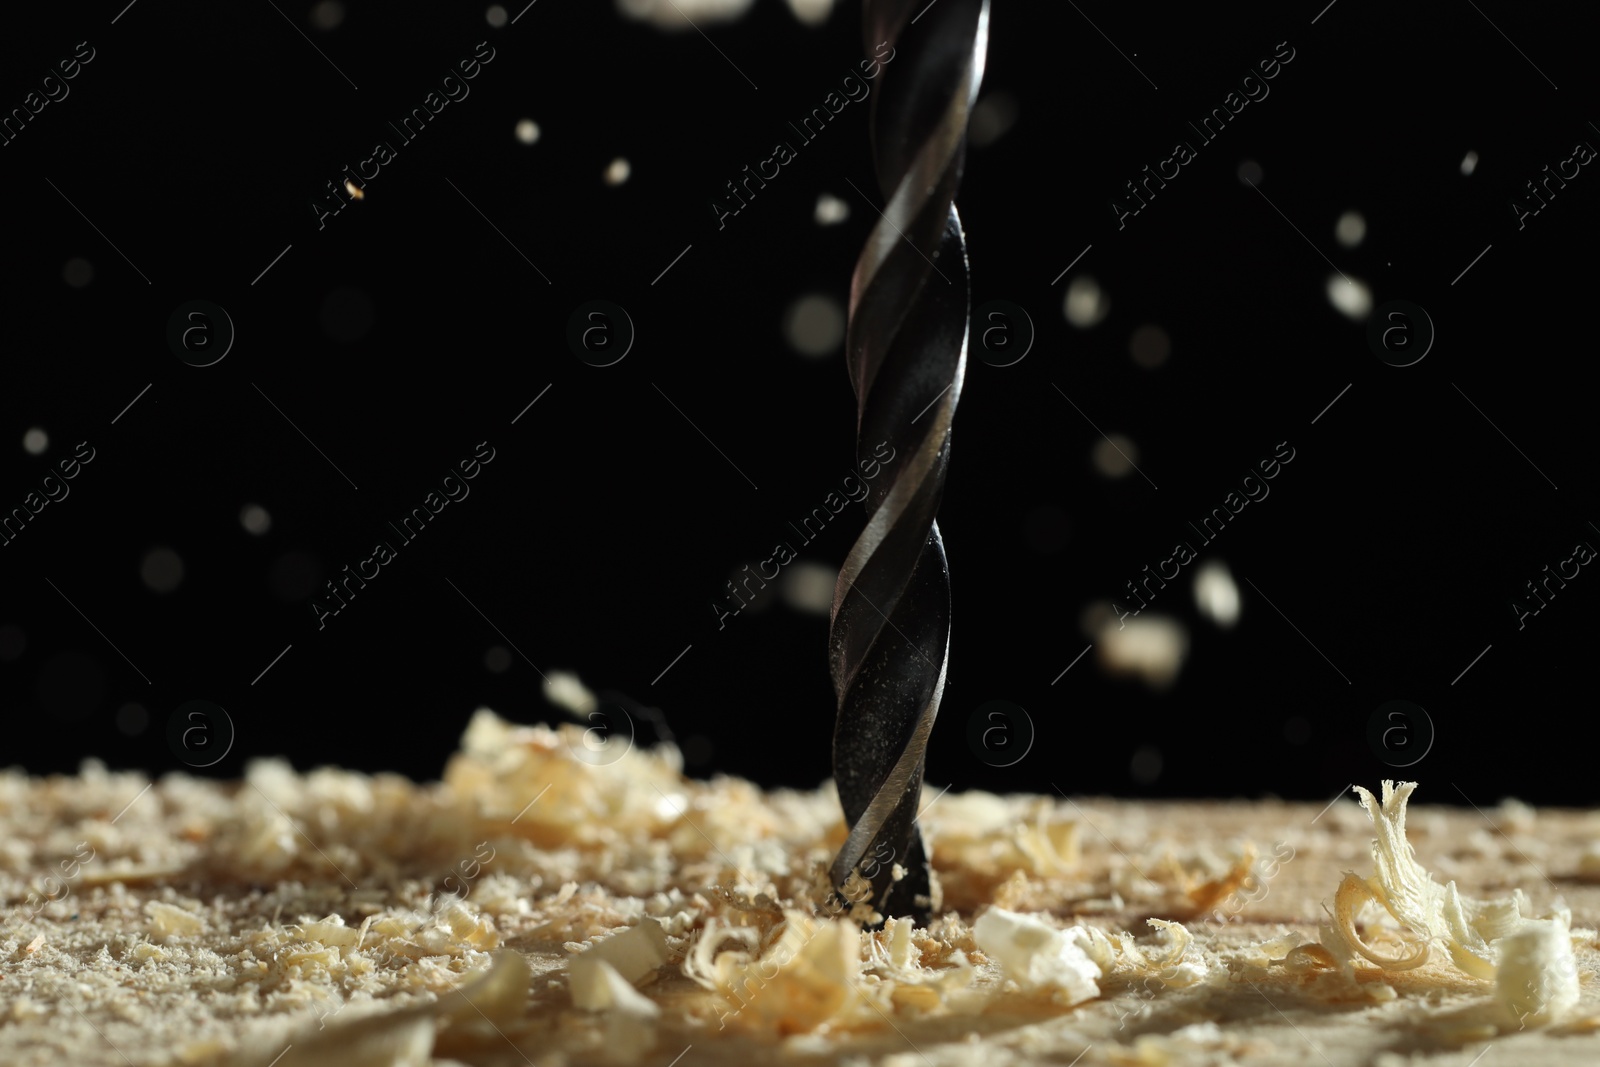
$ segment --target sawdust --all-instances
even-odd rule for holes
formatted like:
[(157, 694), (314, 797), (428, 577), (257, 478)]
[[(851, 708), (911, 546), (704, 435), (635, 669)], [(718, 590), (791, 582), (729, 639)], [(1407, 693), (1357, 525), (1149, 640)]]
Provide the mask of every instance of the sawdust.
[[(1556, 877), (1572, 917), (1570, 953), (1582, 981), (1574, 1004), (1537, 967), (1559, 944), (1549, 930), (1518, 942), (1517, 966), (1531, 970), (1525, 995), (1436, 960), (1399, 973), (1333, 954), (1315, 939), (1341, 875), (1369, 855), (1372, 827), (1358, 808), (1258, 803), (1161, 805), (929, 792), (925, 823), (947, 910), (925, 928), (897, 919), (872, 932), (827, 909), (825, 869), (845, 835), (833, 790), (767, 792), (739, 779), (688, 780), (675, 748), (636, 749), (603, 766), (584, 759), (582, 728), (516, 727), (481, 710), (437, 784), (323, 768), (302, 775), (280, 761), (253, 762), (239, 783), (112, 772), (91, 760), (71, 779), (0, 775), (0, 1063), (254, 1066), (643, 1063), (716, 1063), (969, 1064), (1052, 1063), (1170, 1065), (1303, 1060), (1308, 1039), (1337, 1067), (1420, 1050), (1447, 1054), (1486, 1040), (1542, 1042), (1539, 1063), (1595, 1063), (1599, 896), (1580, 862), (1600, 826), (1594, 815), (1505, 809), (1502, 829), (1550, 863), (1515, 875), (1546, 906)], [(1463, 894), (1512, 877), (1501, 858), (1454, 848), (1484, 824), (1476, 813), (1425, 812), (1414, 831), (1447, 861)], [(1264, 862), (1262, 842), (1289, 837), (1294, 845)], [(1522, 1030), (1503, 1025), (1509, 1009), (1523, 1010)], [(1384, 931), (1363, 927), (1369, 947)]]

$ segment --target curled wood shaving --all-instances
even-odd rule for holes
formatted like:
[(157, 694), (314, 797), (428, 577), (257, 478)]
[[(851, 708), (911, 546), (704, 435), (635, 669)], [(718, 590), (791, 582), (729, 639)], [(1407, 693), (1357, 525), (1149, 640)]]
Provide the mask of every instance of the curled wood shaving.
[(715, 918), (709, 922), (684, 961), (684, 973), (696, 982), (721, 994), (729, 1004), (719, 1020), (719, 1029), (735, 1018), (786, 1034), (808, 1031), (847, 1014), (857, 999), (861, 949), (860, 935), (852, 922), (819, 919), (791, 909), (765, 942), (757, 928), (733, 927)]
[[(1345, 967), (1358, 955), (1389, 971), (1416, 970), (1429, 962), (1436, 945), (1445, 947), (1455, 968), (1475, 978), (1496, 981), (1499, 1002), (1521, 1022), (1550, 1023), (1569, 1012), (1578, 999), (1578, 975), (1571, 961), (1570, 912), (1558, 912), (1552, 920), (1528, 917), (1529, 901), (1519, 889), (1506, 899), (1482, 902), (1462, 897), (1454, 880), (1441, 887), (1417, 860), (1405, 834), (1406, 805), (1417, 783), (1383, 781), (1381, 802), (1365, 789), (1354, 787), (1378, 834), (1371, 847), (1376, 873), (1366, 880), (1347, 872), (1336, 891), (1331, 923), (1323, 926), (1323, 945), (1329, 956)], [(1356, 929), (1358, 915), (1369, 902), (1379, 905), (1399, 924), (1406, 952), (1385, 953), (1361, 937)]]
[(1150, 959), (1151, 966), (1166, 968), (1178, 964), (1188, 952), (1193, 942), (1193, 937), (1185, 927), (1178, 922), (1149, 918), (1147, 924), (1165, 932), (1169, 937), (1169, 944), (1164, 955)]
[(1288, 952), (1283, 961), (1286, 970), (1292, 973), (1303, 973), (1315, 970), (1328, 970), (1338, 967), (1338, 962), (1330, 952), (1320, 944), (1314, 943), (1295, 947)]
[(1014, 843), (1034, 874), (1041, 876), (1068, 874), (1078, 869), (1081, 864), (1080, 825), (1075, 821), (1051, 819), (1047, 811), (1041, 810), (1032, 823), (1018, 828)]
[(1382, 954), (1362, 940), (1356, 930), (1356, 916), (1364, 905), (1370, 901), (1376, 902), (1387, 909), (1397, 921), (1403, 921), (1386, 896), (1381, 885), (1376, 886), (1352, 873), (1346, 873), (1336, 893), (1334, 909), (1335, 928), (1344, 939), (1349, 949), (1386, 970), (1410, 970), (1426, 964), (1430, 958), (1430, 947), (1425, 932), (1414, 927), (1404, 928), (1413, 950), (1405, 955)]
[[(1417, 861), (1405, 833), (1405, 807), (1417, 783), (1395, 783), (1385, 780), (1381, 802), (1364, 788), (1354, 787), (1379, 836), (1371, 844), (1376, 874), (1365, 880), (1348, 873), (1337, 890), (1331, 932), (1339, 945), (1325, 943), (1336, 956), (1347, 960), (1358, 955), (1388, 970), (1414, 969), (1428, 963), (1435, 945), (1445, 946), (1457, 968), (1474, 977), (1488, 980), (1494, 978), (1495, 954), (1485, 933), (1497, 937), (1521, 926), (1526, 899), (1519, 894), (1506, 901), (1483, 903), (1462, 899), (1453, 881), (1441, 887)], [(1377, 903), (1399, 924), (1408, 952), (1391, 956), (1375, 950), (1358, 936), (1355, 928), (1358, 912), (1368, 901)]]

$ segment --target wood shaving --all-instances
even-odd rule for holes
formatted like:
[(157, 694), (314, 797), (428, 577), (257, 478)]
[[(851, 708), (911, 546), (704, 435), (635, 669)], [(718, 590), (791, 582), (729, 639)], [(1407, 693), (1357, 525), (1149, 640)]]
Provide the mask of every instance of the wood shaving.
[(603, 939), (589, 947), (569, 963), (569, 987), (575, 1006), (595, 1010), (608, 1006), (612, 999), (610, 974), (625, 982), (634, 983), (648, 976), (667, 959), (667, 935), (658, 921), (646, 917), (637, 925)]
[(1006, 977), (1028, 992), (1047, 991), (1061, 1004), (1070, 1006), (1098, 996), (1102, 969), (1087, 953), (1073, 932), (1059, 930), (1038, 919), (996, 907), (986, 910), (973, 927), (974, 935), (985, 954), (997, 962)]
[[(1326, 928), (1323, 943), (1330, 956), (1347, 970), (1357, 955), (1388, 971), (1407, 971), (1427, 966), (1437, 945), (1444, 945), (1455, 968), (1475, 979), (1495, 982), (1500, 1005), (1522, 1026), (1560, 1021), (1579, 1001), (1579, 976), (1572, 952), (1571, 912), (1563, 909), (1547, 919), (1530, 918), (1528, 900), (1519, 888), (1508, 898), (1481, 902), (1461, 895), (1454, 880), (1441, 887), (1418, 861), (1406, 836), (1406, 804), (1418, 783), (1384, 781), (1381, 802), (1363, 787), (1354, 787), (1379, 836), (1371, 844), (1376, 873), (1366, 880), (1347, 872), (1336, 891), (1332, 925)], [(1397, 924), (1403, 948), (1388, 953), (1365, 941), (1357, 930), (1357, 916), (1367, 903), (1378, 903)], [(1530, 827), (1534, 819), (1530, 808), (1509, 801), (1498, 809), (1507, 825)]]
[(1248, 841), (1244, 846), (1241, 854), (1227, 872), (1221, 877), (1196, 884), (1192, 875), (1180, 869), (1178, 875), (1193, 915), (1203, 914), (1215, 908), (1240, 891), (1252, 872), (1256, 859), (1256, 847)]

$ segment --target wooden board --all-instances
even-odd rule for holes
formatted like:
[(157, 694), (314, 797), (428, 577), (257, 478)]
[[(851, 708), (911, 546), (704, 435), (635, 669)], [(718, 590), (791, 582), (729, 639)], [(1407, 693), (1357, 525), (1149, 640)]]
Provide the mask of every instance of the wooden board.
[[(806, 1001), (799, 969), (830, 939), (811, 929), (807, 948), (731, 996), (691, 980), (684, 967), (712, 919), (771, 942), (788, 905), (814, 912), (818, 874), (844, 837), (832, 791), (766, 793), (741, 780), (687, 781), (672, 749), (583, 754), (582, 732), (513, 728), (481, 711), (439, 784), (256, 762), (241, 782), (215, 784), (174, 774), (158, 781), (89, 764), (73, 779), (0, 778), (0, 1064), (277, 1064), (653, 1064), (1035, 1065), (1410, 1064), (1600, 1065), (1600, 883), (1594, 876), (1600, 812), (1537, 810), (1477, 797), (1482, 809), (1428, 806), (1452, 798), (1448, 784), (1422, 781), (1407, 827), (1419, 863), (1472, 898), (1502, 898), (1521, 888), (1541, 916), (1559, 900), (1571, 909), (1582, 1002), (1560, 1025), (1519, 1029), (1496, 1007), (1494, 985), (1458, 972), (1442, 952), (1419, 970), (1290, 971), (1281, 961), (1295, 942), (1311, 942), (1345, 871), (1372, 874), (1372, 821), (1351, 798), (1322, 804), (1129, 802), (928, 792), (925, 819), (948, 914), (915, 936), (911, 969), (889, 965), (891, 936), (849, 934), (862, 949), (837, 1012)], [(1091, 925), (1154, 957), (1169, 943), (1146, 919), (1179, 920), (1194, 938), (1185, 958), (1200, 979), (1179, 989), (1122, 964), (1099, 981), (1100, 995), (1076, 1006), (1016, 987), (972, 940), (971, 922), (994, 904), (1062, 926)], [(655, 1018), (573, 1007), (566, 964), (583, 945), (650, 916), (665, 930), (668, 960), (637, 983)], [(502, 987), (491, 993), (452, 994), (499, 960)]]

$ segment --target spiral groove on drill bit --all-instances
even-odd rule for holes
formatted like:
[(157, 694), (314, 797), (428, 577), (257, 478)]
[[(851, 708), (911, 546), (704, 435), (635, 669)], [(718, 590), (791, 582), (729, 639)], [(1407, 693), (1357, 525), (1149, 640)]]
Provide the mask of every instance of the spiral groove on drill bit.
[(866, 527), (841, 567), (831, 612), (830, 665), (838, 705), (833, 744), (834, 773), (849, 834), (829, 873), (837, 892), (857, 870), (872, 884), (868, 902), (885, 917), (911, 915), (925, 922), (939, 902), (917, 818), (928, 738), (943, 694), (950, 634), (950, 585), (945, 551), (936, 518), (945, 485), (952, 418), (960, 394), (966, 362), (969, 293), (965, 243), (954, 201), (963, 168), (969, 114), (984, 70), (989, 0), (865, 0), (865, 36), (869, 49), (888, 41), (894, 66), (885, 66), (872, 111), (872, 141), (876, 173), (886, 204), (857, 262), (852, 282), (847, 335), (848, 365), (858, 402), (857, 451), (888, 441), (890, 477), (871, 483)]

